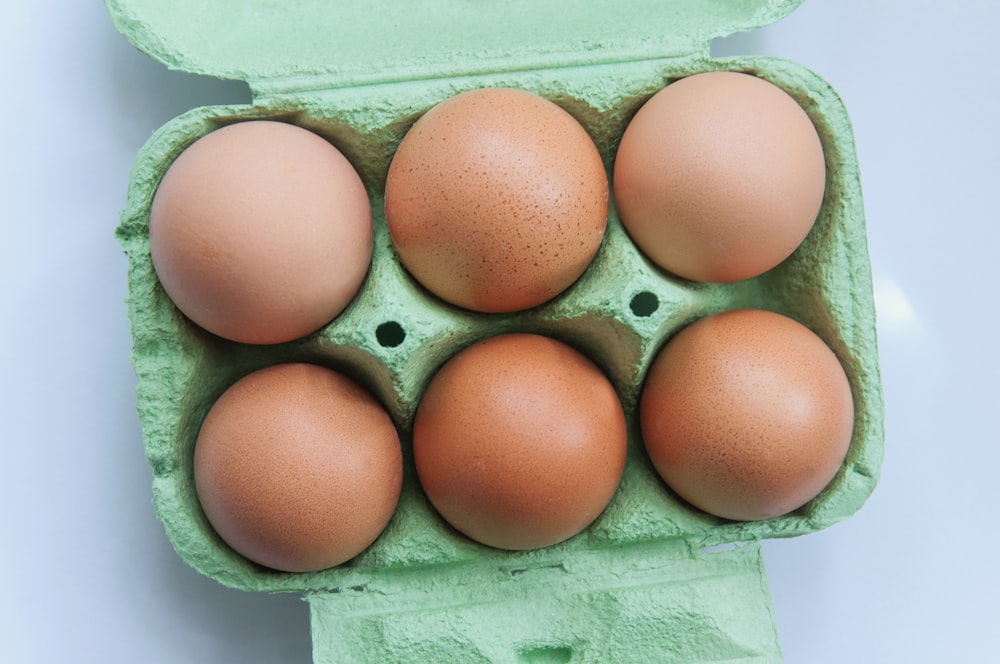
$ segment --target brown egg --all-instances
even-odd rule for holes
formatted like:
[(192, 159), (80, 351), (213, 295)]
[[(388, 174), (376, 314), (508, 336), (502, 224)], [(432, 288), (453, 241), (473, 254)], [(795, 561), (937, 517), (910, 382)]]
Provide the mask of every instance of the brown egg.
[(623, 409), (614, 389), (602, 372), (586, 357), (559, 341), (533, 334), (508, 334), (487, 339), (463, 350), (443, 366), (433, 378), (419, 404), (413, 428), (413, 450), (419, 479), (430, 501), (445, 520), (472, 539), (494, 547), (518, 550), (549, 546), (579, 533), (600, 515), (617, 488), (624, 467), (627, 443)]
[(569, 287), (586, 269), (601, 244), (607, 222), (608, 184), (601, 157), (586, 131), (572, 116), (551, 101), (527, 92), (509, 89), (481, 89), (462, 93), (439, 104), (422, 116), (407, 133), (392, 160), (385, 190), (385, 212), (390, 234), (401, 262), (420, 283), (443, 300), (468, 309), (485, 312), (510, 312), (540, 305)]
[(641, 430), (646, 449), (658, 473), (675, 492), (695, 506), (714, 515), (736, 520), (763, 519), (785, 514), (801, 506), (820, 493), (834, 477), (843, 462), (852, 437), (854, 411), (851, 390), (843, 368), (830, 348), (808, 328), (785, 316), (760, 310), (737, 310), (703, 318), (683, 329), (658, 353), (645, 380), (640, 405)]
[(266, 567), (289, 572), (313, 571), (339, 565), (360, 553), (376, 539), (390, 520), (400, 496), (402, 477), (402, 456), (396, 428), (378, 402), (355, 382), (334, 371), (311, 364), (281, 364), (253, 372), (230, 387), (211, 408), (200, 429), (194, 453), (194, 473), (197, 492), (203, 511), (216, 532), (238, 553)]
[(178, 308), (199, 326), (228, 339), (257, 345), (290, 341), (319, 329), (339, 314), (357, 293), (366, 275), (372, 252), (372, 226), (369, 198), (357, 172), (334, 146), (310, 131), (283, 122), (251, 121), (230, 125), (207, 134), (185, 150), (168, 169), (157, 189), (150, 213), (150, 252), (159, 281)]
[(817, 218), (825, 187), (825, 158), (817, 131), (806, 113), (792, 97), (776, 86), (752, 75), (732, 72), (711, 72), (693, 75), (666, 86), (643, 105), (627, 127), (617, 151), (614, 172), (614, 199), (621, 221), (636, 244), (655, 264), (676, 275), (696, 281), (731, 282), (756, 276), (778, 265), (800, 245)]

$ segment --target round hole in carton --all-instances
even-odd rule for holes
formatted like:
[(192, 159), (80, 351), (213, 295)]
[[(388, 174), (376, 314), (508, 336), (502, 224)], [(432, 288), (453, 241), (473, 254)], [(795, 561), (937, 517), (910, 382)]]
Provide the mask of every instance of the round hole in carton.
[(657, 297), (654, 293), (647, 291), (642, 291), (633, 296), (630, 302), (630, 308), (633, 314), (639, 317), (647, 317), (656, 312), (659, 307), (659, 301)]
[(379, 325), (376, 329), (376, 338), (378, 342), (382, 347), (393, 348), (402, 344), (406, 337), (406, 333), (402, 326), (397, 322), (393, 321), (388, 321)]

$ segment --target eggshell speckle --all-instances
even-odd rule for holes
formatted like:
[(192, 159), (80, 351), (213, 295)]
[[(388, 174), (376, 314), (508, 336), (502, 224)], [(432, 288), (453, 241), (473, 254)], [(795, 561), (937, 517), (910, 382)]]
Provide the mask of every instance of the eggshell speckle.
[(823, 150), (817, 131), (802, 107), (784, 90), (754, 75), (722, 71), (695, 74), (670, 84), (647, 101), (627, 126), (617, 151), (614, 169), (614, 196), (621, 221), (638, 247), (656, 264), (675, 275), (696, 281), (731, 282), (756, 276), (778, 265), (800, 245), (816, 220), (824, 194), (826, 173)]
[(313, 332), (334, 319), (358, 292), (371, 262), (373, 233), (369, 199), (359, 176), (345, 157), (330, 143), (308, 130), (278, 121), (249, 121), (229, 125), (205, 135), (183, 151), (167, 170), (156, 192), (150, 212), (149, 239), (152, 260), (160, 283), (178, 308), (196, 324), (223, 338), (253, 344), (269, 344), (289, 341)]
[(683, 329), (658, 353), (644, 383), (640, 405), (641, 430), (646, 449), (658, 473), (675, 492), (698, 508), (715, 515), (736, 520), (766, 519), (793, 511), (819, 494), (831, 481), (844, 460), (852, 437), (854, 412), (851, 388), (842, 366), (828, 346), (808, 328), (785, 316), (761, 310), (737, 310), (703, 318)]
[(217, 533), (238, 553), (266, 567), (291, 572), (313, 571), (339, 565), (360, 553), (377, 538), (391, 518), (402, 488), (402, 457), (398, 435), (388, 415), (367, 391), (337, 372), (311, 364), (281, 364), (257, 371), (236, 382), (216, 401), (203, 422), (196, 444), (194, 459), (195, 485), (204, 513)]
[(489, 338), (462, 351), (443, 366), (433, 378), (419, 404), (414, 423), (413, 444), (416, 467), (421, 484), (434, 507), (454, 527), (476, 541), (502, 549), (530, 549), (554, 544), (577, 534), (598, 517), (613, 496), (623, 472), (627, 445), (624, 413), (614, 388), (595, 364), (575, 350), (559, 341), (535, 334), (510, 334)]
[(607, 222), (608, 184), (601, 156), (586, 131), (571, 115), (551, 101), (521, 90), (488, 88), (465, 92), (440, 103), (423, 115), (404, 137), (390, 165), (385, 192), (385, 214), (391, 237), (401, 262), (420, 283), (443, 300), (471, 310), (496, 313), (526, 309), (545, 302), (569, 287), (586, 269), (601, 244)]

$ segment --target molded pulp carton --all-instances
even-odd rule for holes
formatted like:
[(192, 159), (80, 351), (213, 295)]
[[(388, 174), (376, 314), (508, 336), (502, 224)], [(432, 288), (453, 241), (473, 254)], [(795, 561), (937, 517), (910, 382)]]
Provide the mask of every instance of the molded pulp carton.
[[(134, 45), (171, 68), (248, 81), (254, 97), (250, 105), (195, 108), (160, 128), (138, 154), (117, 235), (129, 259), (129, 298), (138, 398), (157, 511), (178, 553), (197, 570), (229, 586), (254, 591), (302, 593), (310, 604), (315, 661), (540, 662), (779, 661), (781, 657), (760, 553), (760, 539), (808, 534), (858, 511), (875, 486), (882, 455), (882, 407), (870, 270), (858, 172), (849, 120), (837, 94), (821, 78), (797, 64), (772, 57), (710, 58), (711, 39), (771, 23), (794, 9), (801, 0), (612, 2), (431, 0), (423, 3), (237, 0), (106, 0), (116, 26)], [(803, 245), (785, 262), (759, 277), (730, 284), (694, 283), (671, 277), (648, 262), (627, 237), (612, 205), (605, 240), (585, 275), (563, 295), (534, 309), (509, 315), (476, 314), (441, 303), (418, 286), (396, 261), (385, 224), (382, 195), (389, 161), (408, 127), (432, 105), (464, 90), (490, 86), (515, 87), (542, 95), (568, 110), (590, 132), (610, 172), (618, 142), (630, 117), (655, 91), (686, 75), (715, 69), (753, 73), (785, 89), (802, 105), (818, 129), (827, 162), (826, 192), (819, 218)], [(148, 217), (157, 184), (172, 160), (193, 141), (221, 125), (251, 118), (276, 119), (300, 125), (328, 139), (350, 159), (366, 185), (374, 212), (375, 250), (365, 285), (346, 311), (325, 328), (300, 340), (272, 346), (249, 346), (217, 338), (193, 326), (177, 311), (157, 281), (149, 255)], [(460, 536), (436, 515), (417, 483), (409, 448), (411, 420), (423, 389), (441, 363), (472, 342), (505, 331), (535, 331), (568, 341), (603, 368), (619, 393), (630, 424), (629, 455), (620, 487), (602, 516), (581, 534), (555, 546), (520, 553), (491, 549)], [(655, 353), (676, 330), (706, 314), (748, 306), (787, 313), (816, 331), (838, 355), (850, 380), (856, 407), (854, 437), (844, 466), (822, 494), (794, 513), (760, 522), (735, 522), (708, 516), (675, 497), (654, 472), (637, 433), (636, 405), (643, 378)], [(283, 573), (261, 567), (236, 554), (215, 534), (200, 509), (193, 482), (192, 452), (201, 421), (216, 398), (234, 381), (256, 368), (296, 359), (339, 368), (361, 381), (385, 405), (401, 434), (406, 468), (402, 496), (390, 525), (373, 545), (346, 565), (314, 573)]]

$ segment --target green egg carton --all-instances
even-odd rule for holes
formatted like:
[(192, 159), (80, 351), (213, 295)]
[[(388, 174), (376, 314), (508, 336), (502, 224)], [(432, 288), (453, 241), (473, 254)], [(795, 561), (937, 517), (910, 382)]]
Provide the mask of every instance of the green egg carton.
[[(160, 128), (137, 155), (117, 236), (126, 252), (138, 409), (153, 477), (154, 506), (178, 554), (198, 571), (228, 586), (250, 591), (302, 593), (310, 605), (315, 662), (552, 662), (781, 661), (781, 654), (761, 557), (760, 540), (813, 533), (859, 510), (876, 485), (882, 457), (883, 417), (871, 277), (859, 176), (849, 118), (839, 97), (822, 78), (792, 61), (760, 56), (712, 59), (710, 40), (771, 23), (793, 10), (802, 0), (659, 1), (621, 0), (615, 2), (430, 0), (424, 3), (233, 0), (106, 0), (116, 26), (134, 45), (170, 68), (249, 82), (252, 104), (195, 108)], [(797, 99), (817, 127), (825, 152), (828, 179), (820, 216), (805, 242), (788, 260), (759, 277), (731, 284), (695, 283), (672, 277), (650, 264), (629, 240), (612, 205), (604, 243), (582, 278), (559, 297), (531, 310), (505, 315), (476, 314), (443, 303), (419, 287), (396, 260), (383, 215), (383, 191), (390, 159), (409, 126), (434, 104), (468, 89), (503, 86), (523, 89), (548, 98), (571, 113), (593, 137), (610, 175), (617, 144), (629, 119), (650, 95), (680, 77), (716, 69), (747, 72), (771, 81)], [(259, 347), (226, 341), (197, 328), (180, 315), (156, 279), (148, 243), (149, 208), (159, 181), (172, 161), (192, 142), (220, 126), (247, 119), (276, 119), (302, 126), (326, 138), (346, 155), (361, 175), (372, 202), (375, 234), (374, 260), (361, 291), (345, 311), (321, 331), (288, 343)], [(580, 535), (548, 548), (516, 552), (496, 550), (462, 537), (437, 516), (416, 480), (410, 445), (411, 422), (421, 394), (434, 372), (457, 351), (480, 339), (508, 331), (534, 331), (566, 341), (596, 361), (618, 390), (630, 425), (629, 452), (620, 487), (604, 513)], [(639, 438), (636, 409), (643, 378), (658, 349), (681, 327), (710, 313), (748, 307), (776, 310), (806, 324), (829, 344), (846, 369), (856, 403), (854, 434), (846, 461), (824, 493), (793, 513), (763, 521), (735, 522), (706, 515), (677, 498), (656, 475)], [(284, 361), (307, 361), (334, 367), (358, 379), (383, 403), (400, 431), (405, 463), (402, 497), (388, 528), (366, 551), (342, 566), (312, 573), (277, 572), (252, 563), (230, 549), (214, 532), (200, 509), (193, 481), (193, 448), (202, 420), (218, 395), (251, 370)]]

